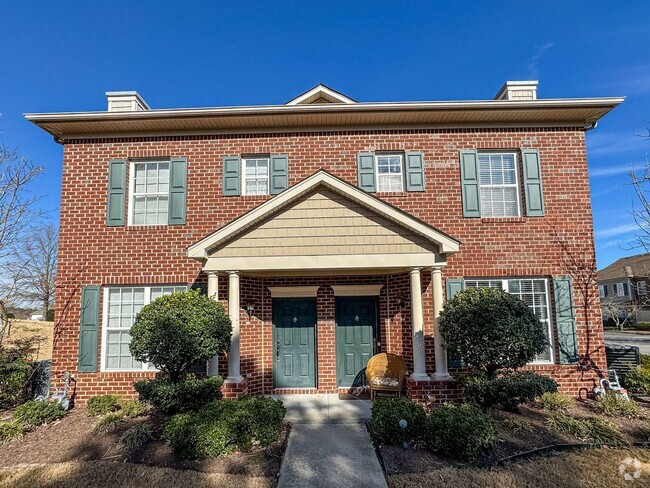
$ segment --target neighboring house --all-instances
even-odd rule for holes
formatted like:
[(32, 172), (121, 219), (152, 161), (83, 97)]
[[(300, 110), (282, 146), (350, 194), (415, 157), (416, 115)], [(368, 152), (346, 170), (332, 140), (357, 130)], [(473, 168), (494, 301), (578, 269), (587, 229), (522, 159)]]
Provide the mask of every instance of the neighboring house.
[(629, 303), (635, 303), (634, 312), (638, 321), (650, 321), (650, 308), (644, 304), (648, 301), (648, 290), (650, 286), (650, 252), (638, 255), (621, 258), (603, 269), (598, 271), (599, 293), (601, 301), (616, 301), (622, 304)]
[(31, 314), (30, 319), (32, 321), (43, 321), (44, 319), (44, 318), (43, 314)]
[(434, 393), (437, 402), (458, 396), (458, 388), (452, 377), (461, 363), (449, 360), (434, 322), (446, 299), (465, 287), (498, 286), (524, 300), (544, 324), (550, 345), (529, 368), (555, 376), (568, 393), (595, 386), (595, 369), (606, 367), (600, 330), (597, 304), (580, 307), (548, 224), (584, 248), (593, 249), (585, 132), (623, 99), (536, 99), (537, 82), (507, 82), (494, 100), (429, 102), (358, 102), (321, 84), (283, 105), (182, 109), (151, 109), (136, 92), (108, 93), (108, 111), (25, 115), (64, 146), (57, 307), (58, 333), (52, 364), (56, 384), (64, 371), (74, 371), (77, 398), (83, 403), (89, 396), (109, 392), (131, 395), (133, 381), (156, 374), (150, 365), (136, 362), (129, 353), (129, 329), (139, 309), (159, 296), (193, 286), (204, 290), (229, 309), (234, 331), (230, 354), (208, 362), (207, 373), (225, 375), (224, 394), (228, 398), (243, 394), (335, 392), (357, 381), (369, 357), (382, 350), (403, 356), (409, 368), (408, 396), (419, 401)]

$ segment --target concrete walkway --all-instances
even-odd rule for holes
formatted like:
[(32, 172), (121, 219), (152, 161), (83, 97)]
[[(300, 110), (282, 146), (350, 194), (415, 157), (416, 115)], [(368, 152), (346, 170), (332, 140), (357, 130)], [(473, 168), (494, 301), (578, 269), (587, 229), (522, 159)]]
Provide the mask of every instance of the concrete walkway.
[(286, 420), (293, 423), (279, 478), (279, 488), (308, 487), (331, 487), (350, 486), (364, 488), (387, 487), (386, 481), (365, 424), (370, 417), (371, 402), (359, 400), (339, 400), (337, 395), (289, 395), (274, 397), (282, 400), (287, 408)]

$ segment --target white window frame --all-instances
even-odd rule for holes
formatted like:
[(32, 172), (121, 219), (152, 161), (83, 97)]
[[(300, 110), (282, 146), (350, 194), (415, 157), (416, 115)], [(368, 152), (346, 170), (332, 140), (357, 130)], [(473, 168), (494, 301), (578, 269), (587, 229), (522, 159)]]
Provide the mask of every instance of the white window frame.
[[(135, 167), (137, 164), (158, 163), (169, 163), (169, 169), (170, 179), (171, 181), (171, 161), (167, 158), (158, 158), (154, 159), (135, 159), (129, 161), (129, 183), (128, 181), (129, 201), (128, 215), (127, 222), (128, 226), (138, 226), (151, 227), (168, 225), (168, 222), (161, 224), (134, 224), (135, 204), (135, 198), (139, 196), (167, 196), (169, 201), (169, 191), (165, 192), (140, 193), (136, 194), (135, 191)], [(168, 182), (170, 186), (172, 181)]]
[[(613, 285), (615, 291), (615, 295), (619, 297), (622, 297), (629, 296), (625, 294), (624, 283), (625, 282), (618, 282)], [(629, 285), (628, 288), (629, 290)]]
[[(399, 152), (386, 152), (382, 153), (377, 153), (374, 155), (375, 161), (375, 165), (376, 187), (377, 192), (388, 193), (403, 193), (405, 190), (405, 179), (404, 158), (404, 154)], [(379, 165), (378, 158), (385, 157), (395, 157), (395, 156), (399, 157), (400, 161), (400, 170), (399, 177), (400, 175), (401, 186), (400, 190), (395, 190), (391, 191), (385, 190), (380, 190), (379, 185), (380, 176), (379, 169)], [(385, 176), (389, 175), (394, 176), (398, 173), (388, 173), (386, 174), (381, 174), (381, 176)]]
[(514, 185), (516, 191), (517, 215), (500, 216), (487, 216), (483, 215), (483, 210), (481, 210), (481, 217), (488, 218), (517, 218), (522, 216), (521, 186), (520, 183), (520, 158), (518, 152), (514, 151), (478, 151), (477, 158), (478, 170), (479, 196), (479, 201), (482, 200), (481, 193), (481, 188), (497, 188), (512, 187), (514, 184), (499, 184), (501, 185), (483, 184), (480, 181), (480, 163), (478, 159), (481, 155), (514, 155), (515, 183)]
[[(248, 155), (241, 158), (241, 176), (242, 174), (241, 183), (242, 186), (241, 191), (242, 196), (255, 196), (270, 195), (270, 186), (271, 182), (270, 178), (271, 170), (270, 159), (271, 159), (269, 155)], [(267, 164), (267, 193), (255, 193), (251, 194), (247, 193), (246, 188), (246, 183), (247, 179), (256, 180), (263, 179), (257, 176), (253, 177), (247, 178), (246, 171), (246, 162), (251, 160), (266, 160)]]
[(527, 364), (536, 365), (540, 365), (555, 364), (555, 354), (553, 330), (553, 326), (554, 322), (552, 316), (552, 310), (550, 306), (550, 294), (549, 281), (547, 278), (539, 277), (509, 277), (505, 278), (464, 278), (465, 288), (467, 288), (466, 282), (471, 281), (480, 281), (501, 282), (501, 287), (504, 291), (509, 293), (509, 280), (543, 280), (545, 286), (547, 318), (547, 335), (549, 339), (550, 359), (536, 359)]
[(149, 363), (142, 362), (142, 368), (107, 368), (107, 356), (108, 334), (109, 330), (116, 330), (125, 331), (128, 329), (122, 328), (108, 328), (109, 294), (110, 289), (139, 288), (143, 288), (145, 296), (144, 305), (151, 303), (151, 292), (152, 288), (159, 288), (170, 287), (188, 289), (188, 284), (154, 284), (150, 285), (136, 285), (114, 286), (105, 286), (103, 291), (102, 322), (101, 352), (100, 365), (100, 372), (130, 372), (147, 371), (154, 372), (159, 371)]
[(606, 285), (599, 285), (599, 294), (600, 298), (604, 298), (606, 297), (605, 293), (605, 289)]
[(645, 280), (642, 280), (637, 282), (637, 292), (638, 296), (647, 296), (648, 292), (647, 291), (647, 285)]

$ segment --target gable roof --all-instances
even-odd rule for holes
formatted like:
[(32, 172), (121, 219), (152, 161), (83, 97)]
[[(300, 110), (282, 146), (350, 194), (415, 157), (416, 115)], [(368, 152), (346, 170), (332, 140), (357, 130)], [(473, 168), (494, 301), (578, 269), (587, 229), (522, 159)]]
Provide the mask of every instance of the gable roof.
[(616, 279), (626, 279), (629, 277), (645, 277), (650, 276), (650, 253), (646, 253), (637, 255), (621, 258), (608, 266), (598, 271), (598, 281), (604, 281)]
[(457, 252), (460, 244), (457, 240), (396, 207), (385, 202), (323, 170), (319, 170), (311, 176), (232, 221), (228, 224), (188, 247), (188, 256), (195, 259), (202, 260), (207, 259), (210, 253), (221, 244), (229, 241), (254, 227), (268, 217), (281, 211), (289, 204), (319, 187), (324, 187), (368, 209), (436, 245), (440, 254), (445, 254)]
[(285, 105), (300, 105), (326, 103), (341, 103), (348, 104), (357, 103), (356, 101), (337, 91), (330, 88), (323, 84), (318, 85), (287, 102)]

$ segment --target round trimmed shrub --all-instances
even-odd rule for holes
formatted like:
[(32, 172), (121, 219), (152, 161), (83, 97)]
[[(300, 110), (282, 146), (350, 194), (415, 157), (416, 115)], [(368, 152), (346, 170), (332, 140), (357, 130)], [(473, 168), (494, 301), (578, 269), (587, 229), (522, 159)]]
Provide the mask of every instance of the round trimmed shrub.
[(87, 403), (87, 414), (90, 416), (99, 416), (114, 412), (120, 409), (120, 398), (118, 395), (108, 394), (106, 395), (101, 395), (90, 398)]
[(530, 371), (506, 371), (495, 377), (491, 378), (484, 374), (480, 374), (469, 376), (463, 380), (464, 395), (466, 400), (477, 405), (486, 410), (499, 403), (505, 410), (517, 412), (519, 405), (529, 403), (546, 393), (556, 393), (559, 385), (550, 377)]
[(13, 419), (18, 422), (30, 427), (34, 427), (57, 420), (65, 415), (66, 413), (59, 403), (43, 401), (29, 401), (16, 408), (13, 414)]
[(492, 448), (497, 443), (497, 428), (494, 419), (474, 406), (467, 404), (458, 406), (448, 403), (435, 408), (426, 418), (425, 441), (428, 448), (454, 458), (469, 460), (473, 459), (482, 453)]
[(131, 335), (130, 351), (137, 360), (150, 363), (167, 375), (172, 382), (180, 382), (184, 374), (192, 364), (208, 360), (216, 354), (229, 350), (232, 331), (231, 321), (223, 306), (207, 296), (201, 294), (197, 291), (191, 290), (176, 293), (158, 298), (144, 307), (138, 314), (130, 331)]
[[(373, 404), (371, 410), (371, 419), (369, 425), (371, 434), (376, 442), (386, 444), (400, 444), (404, 442), (411, 442), (417, 439), (421, 435), (425, 422), (426, 415), (422, 405), (411, 402), (407, 400), (397, 399), (377, 399)], [(406, 428), (402, 428), (399, 424), (400, 420), (406, 420), (407, 424)]]
[(532, 361), (536, 355), (543, 352), (548, 345), (544, 327), (525, 303), (515, 296), (496, 288), (470, 288), (455, 294), (453, 298), (446, 303), (440, 315), (439, 327), (448, 349), (457, 353), (473, 367), (493, 377), (499, 369), (515, 369), (523, 366)]
[(156, 411), (166, 414), (174, 414), (179, 412), (197, 410), (206, 404), (220, 397), (220, 390), (224, 380), (219, 376), (215, 376), (199, 379), (192, 375), (188, 375), (182, 382), (174, 382), (166, 378), (139, 381), (134, 384), (134, 389), (138, 392), (140, 401), (149, 403)]

